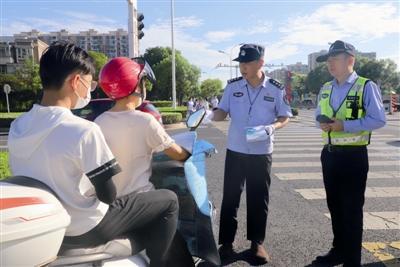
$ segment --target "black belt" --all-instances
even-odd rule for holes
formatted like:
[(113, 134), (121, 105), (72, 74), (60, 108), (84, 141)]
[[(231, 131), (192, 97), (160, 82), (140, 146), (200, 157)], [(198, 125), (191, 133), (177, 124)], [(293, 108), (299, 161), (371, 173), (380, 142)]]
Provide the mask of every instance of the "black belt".
[(366, 149), (366, 145), (358, 146), (346, 146), (328, 145), (324, 145), (324, 149), (326, 149), (330, 152), (350, 152), (361, 151)]

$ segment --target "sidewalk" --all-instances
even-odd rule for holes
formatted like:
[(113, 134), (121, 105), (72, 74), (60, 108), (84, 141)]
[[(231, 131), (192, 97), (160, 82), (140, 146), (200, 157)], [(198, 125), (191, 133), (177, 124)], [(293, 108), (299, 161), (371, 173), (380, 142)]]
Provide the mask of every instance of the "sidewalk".
[(386, 113), (386, 117), (387, 121), (400, 121), (400, 112), (393, 112), (393, 114), (389, 115), (391, 114)]

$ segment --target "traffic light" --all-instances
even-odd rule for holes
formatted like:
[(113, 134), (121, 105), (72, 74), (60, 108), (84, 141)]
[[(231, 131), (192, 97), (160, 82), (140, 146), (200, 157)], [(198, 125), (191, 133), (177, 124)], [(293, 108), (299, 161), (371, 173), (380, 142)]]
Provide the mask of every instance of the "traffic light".
[(142, 22), (144, 18), (144, 17), (143, 13), (138, 13), (137, 16), (137, 30), (138, 34), (137, 35), (139, 40), (143, 38), (144, 36), (144, 32), (142, 30), (144, 27), (144, 23)]

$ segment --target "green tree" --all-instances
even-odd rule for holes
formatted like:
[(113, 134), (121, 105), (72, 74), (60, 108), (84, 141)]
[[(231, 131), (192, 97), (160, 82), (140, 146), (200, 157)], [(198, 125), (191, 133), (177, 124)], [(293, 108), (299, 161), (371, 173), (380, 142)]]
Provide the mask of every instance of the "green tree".
[(397, 66), (394, 61), (389, 59), (375, 60), (370, 60), (366, 58), (358, 58), (356, 62), (355, 69), (357, 73), (361, 76), (366, 77), (372, 80), (377, 83), (380, 87), (383, 94), (389, 94), (390, 90), (400, 92), (400, 74), (397, 70)]
[(16, 76), (17, 78), (20, 82), (18, 90), (19, 89), (26, 89), (34, 91), (36, 94), (41, 88), (41, 82), (39, 74), (39, 65), (36, 63), (31, 59), (26, 59), (22, 67), (16, 71)]
[(223, 87), (222, 81), (219, 79), (207, 79), (203, 81), (202, 82), (200, 86), (200, 96), (204, 98), (210, 98), (210, 97), (219, 95)]
[(150, 48), (146, 49), (144, 56), (143, 56), (148, 63), (152, 66), (154, 66), (159, 63), (164, 59), (173, 54), (171, 48), (167, 47), (152, 47), (154, 48)]
[(88, 54), (93, 58), (95, 66), (96, 71), (95, 75), (94, 80), (98, 80), (98, 76), (101, 69), (107, 62), (108, 61), (108, 57), (103, 53), (94, 51), (88, 51)]
[(15, 74), (0, 74), (0, 90), (1, 88), (1, 91), (5, 84), (9, 84), (11, 86), (12, 90), (17, 90), (22, 88), (24, 86)]
[(297, 93), (299, 97), (303, 96), (306, 92), (306, 81), (307, 75), (303, 74), (299, 74), (295, 73), (292, 77), (292, 90), (297, 92)]
[(318, 94), (320, 90), (320, 89), (324, 83), (332, 79), (332, 78), (327, 68), (326, 64), (322, 64), (318, 66), (315, 69), (308, 73), (308, 74), (305, 80), (305, 86), (306, 84), (305, 92), (307, 93), (311, 93)]
[[(397, 70), (397, 65), (393, 61), (389, 59), (379, 60), (373, 60), (363, 57), (357, 57), (354, 68), (359, 75), (370, 79), (377, 83), (380, 87), (382, 91), (382, 94), (388, 94), (391, 89), (400, 93), (400, 74)], [(322, 85), (326, 82), (332, 79), (332, 78), (327, 69), (326, 64), (322, 64), (308, 74), (306, 80), (306, 92), (318, 93)]]
[[(168, 100), (172, 98), (172, 52), (170, 48), (158, 47), (146, 49), (144, 57), (152, 67), (158, 82), (156, 84), (149, 93), (149, 98), (161, 100)], [(180, 51), (176, 51), (176, 56), (175, 60), (176, 68), (176, 89), (177, 99), (180, 104), (188, 98), (199, 93), (199, 87), (200, 69), (197, 67), (189, 63), (187, 59), (183, 57)]]

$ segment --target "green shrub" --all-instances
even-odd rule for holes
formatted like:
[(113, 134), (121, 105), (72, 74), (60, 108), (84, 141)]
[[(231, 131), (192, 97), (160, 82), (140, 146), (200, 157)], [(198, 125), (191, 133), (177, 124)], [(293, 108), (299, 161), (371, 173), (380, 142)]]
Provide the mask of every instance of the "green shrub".
[(159, 108), (160, 107), (172, 107), (172, 101), (153, 101), (151, 102), (155, 107)]
[(182, 121), (182, 114), (177, 112), (168, 112), (166, 113), (161, 113), (163, 122), (165, 124), (170, 124), (177, 123)]
[(184, 118), (186, 117), (187, 109), (185, 106), (180, 106), (175, 109), (174, 109), (171, 107), (160, 107), (157, 109), (161, 112), (159, 113), (179, 113), (183, 116), (181, 117)]
[(3, 179), (9, 176), (11, 176), (11, 172), (9, 167), (8, 158), (8, 153), (6, 152), (0, 152), (0, 179)]
[(23, 114), (22, 112), (9, 112), (11, 113), (3, 112), (5, 113), (1, 112), (0, 115), (0, 119), (7, 118), (15, 119), (16, 118)]
[[(18, 91), (13, 91), (9, 94), (9, 98), (10, 110), (14, 112), (17, 111), (19, 112), (24, 111), (28, 111), (33, 105), (33, 104), (37, 103), (39, 98), (40, 98), (40, 91), (38, 94), (34, 92), (31, 90), (20, 90)], [(3, 90), (0, 90), (0, 111), (5, 112), (7, 111), (6, 99)]]
[(298, 116), (299, 113), (297, 108), (293, 108), (291, 109), (293, 116)]

